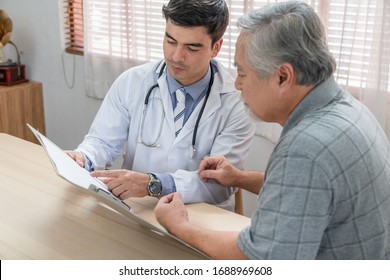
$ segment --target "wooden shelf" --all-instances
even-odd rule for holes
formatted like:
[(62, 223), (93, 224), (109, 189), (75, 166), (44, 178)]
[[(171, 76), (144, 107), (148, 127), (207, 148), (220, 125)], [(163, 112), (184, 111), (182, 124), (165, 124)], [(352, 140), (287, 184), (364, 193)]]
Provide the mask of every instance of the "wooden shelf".
[(0, 131), (38, 144), (40, 144), (35, 137), (25, 124), (28, 123), (45, 135), (44, 111), (43, 104), (42, 84), (40, 82), (30, 81), (11, 86), (0, 86)]

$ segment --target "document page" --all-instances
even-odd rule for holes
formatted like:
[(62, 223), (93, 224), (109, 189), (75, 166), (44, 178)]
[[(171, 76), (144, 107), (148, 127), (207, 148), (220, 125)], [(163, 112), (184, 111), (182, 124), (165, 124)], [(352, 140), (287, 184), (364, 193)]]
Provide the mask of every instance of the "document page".
[(76, 185), (84, 188), (89, 189), (94, 186), (95, 188), (104, 190), (106, 192), (110, 193), (107, 187), (103, 182), (96, 178), (90, 176), (89, 172), (85, 169), (81, 167), (60, 148), (46, 137), (38, 131), (28, 124), (27, 125), (32, 131), (38, 139), (46, 151), (48, 155), (57, 174), (70, 182)]

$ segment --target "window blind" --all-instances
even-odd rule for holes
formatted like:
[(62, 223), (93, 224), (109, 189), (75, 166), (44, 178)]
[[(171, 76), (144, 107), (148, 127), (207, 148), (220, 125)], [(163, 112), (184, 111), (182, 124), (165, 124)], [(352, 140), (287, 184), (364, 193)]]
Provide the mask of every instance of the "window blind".
[[(162, 43), (165, 27), (165, 22), (161, 10), (163, 4), (167, 4), (169, 0), (88, 0), (88, 6), (84, 6), (84, 17), (88, 17), (88, 42), (83, 42), (83, 13), (82, 0), (66, 0), (66, 50), (69, 52), (82, 54), (83, 47), (87, 47), (89, 52), (114, 57), (136, 61), (141, 63), (163, 58)], [(373, 58), (373, 54), (378, 46), (374, 44), (374, 36), (383, 36), (383, 42), (389, 41), (388, 29), (377, 30), (376, 20), (385, 14), (378, 14), (377, 2), (382, 0), (358, 0), (354, 1), (340, 0), (306, 0), (317, 11), (325, 25), (327, 32), (329, 47), (336, 59), (338, 67), (335, 76), (340, 84), (350, 87), (365, 87), (369, 69), (368, 65)], [(230, 12), (230, 24), (224, 36), (224, 42), (218, 57), (224, 64), (234, 72), (234, 59), (235, 43), (238, 36), (238, 31), (236, 25), (237, 20), (242, 14), (278, 0), (227, 0)], [(388, 65), (384, 65), (386, 74), (390, 80)], [(386, 89), (390, 91), (390, 81)]]
[(73, 54), (82, 55), (83, 53), (84, 41), (83, 36), (84, 38), (83, 31), (83, 0), (65, 0), (63, 3), (64, 14), (65, 30), (65, 51)]
[(370, 60), (372, 59), (372, 54), (376, 52), (374, 42), (375, 33), (377, 32), (375, 22), (378, 18), (376, 6), (376, 1), (349, 1), (347, 6), (346, 3), (338, 3), (338, 1), (330, 1), (328, 18), (329, 18), (327, 30), (328, 43), (330, 51), (333, 53), (337, 62), (337, 69), (335, 75), (339, 83), (345, 86), (364, 88), (366, 85)]
[(88, 24), (89, 40), (86, 44), (89, 52), (121, 58), (125, 58), (145, 62), (162, 58), (162, 43), (165, 27), (165, 21), (163, 18), (161, 8), (167, 1), (158, 0), (148, 1), (119, 1), (93, 0), (88, 2), (88, 6), (84, 7), (86, 9), (85, 14), (89, 17)]

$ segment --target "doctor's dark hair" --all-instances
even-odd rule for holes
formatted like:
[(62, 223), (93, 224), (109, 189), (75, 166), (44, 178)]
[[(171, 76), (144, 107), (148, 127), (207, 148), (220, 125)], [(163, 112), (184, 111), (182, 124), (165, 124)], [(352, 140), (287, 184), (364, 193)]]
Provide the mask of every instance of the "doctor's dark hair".
[(336, 67), (336, 63), (327, 46), (325, 29), (320, 19), (312, 7), (305, 3), (296, 1), (274, 3), (251, 12), (245, 15), (239, 19), (238, 24), (244, 39), (242, 47), (246, 48), (246, 60), (257, 73), (260, 79), (267, 79), (281, 64), (286, 63), (291, 64), (294, 69), (298, 84), (303, 85), (315, 85), (324, 81), (332, 75)]
[(162, 13), (166, 20), (170, 19), (175, 25), (186, 27), (205, 27), (211, 37), (213, 46), (223, 35), (229, 23), (229, 11), (225, 0), (171, 0), (168, 4), (163, 6)]

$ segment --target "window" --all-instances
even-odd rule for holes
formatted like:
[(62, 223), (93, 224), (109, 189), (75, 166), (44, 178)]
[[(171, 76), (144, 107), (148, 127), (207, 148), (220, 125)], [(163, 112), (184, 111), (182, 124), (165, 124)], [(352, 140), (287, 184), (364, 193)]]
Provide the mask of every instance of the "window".
[[(117, 71), (111, 73), (116, 74), (129, 67), (162, 58), (162, 46), (165, 24), (161, 9), (170, 0), (64, 0), (66, 35), (66, 51), (71, 53), (98, 57), (100, 65), (108, 69), (107, 61), (115, 61), (123, 65), (119, 67), (115, 66), (111, 67)], [(302, 0), (312, 5), (319, 15), (323, 22), (327, 31), (329, 47), (336, 59), (337, 65), (335, 76), (338, 83), (345, 87), (358, 98), (362, 100), (368, 88), (373, 92), (378, 91), (388, 94), (390, 90), (390, 48), (388, 43), (390, 36), (390, 3), (386, 0)], [(218, 57), (235, 75), (234, 62), (235, 43), (238, 35), (236, 23), (241, 14), (279, 0), (226, 0), (229, 6), (231, 22), (224, 36), (224, 43)], [(107, 77), (105, 82), (106, 86), (100, 89), (101, 93), (98, 98), (103, 97), (107, 88), (112, 81), (112, 77)], [(88, 68), (95, 72), (102, 72), (95, 69), (96, 64)], [(84, 38), (83, 34), (83, 27), (88, 31)], [(376, 80), (375, 76), (379, 77), (380, 83)]]
[[(162, 44), (165, 27), (165, 20), (162, 14), (162, 6), (170, 0), (119, 0), (115, 1), (95, 0), (88, 0), (84, 6), (86, 22), (84, 27), (89, 31), (88, 40), (84, 46), (90, 52), (101, 55), (105, 55), (117, 58), (123, 58), (131, 60), (135, 60), (139, 63), (160, 59), (163, 56), (162, 51)], [(231, 14), (231, 22), (224, 37), (224, 43), (221, 51), (218, 57), (223, 63), (233, 70), (234, 68), (234, 52), (235, 44), (238, 34), (235, 23), (240, 16), (250, 8), (249, 1), (237, 0), (239, 1), (227, 1)]]
[(84, 46), (83, 21), (83, 0), (64, 0), (65, 20), (65, 51), (73, 54), (82, 55)]
[[(162, 5), (166, 4), (169, 0), (85, 0), (84, 11), (83, 15), (83, 0), (66, 0), (66, 51), (77, 54), (83, 54), (83, 48), (92, 53), (107, 57), (130, 60), (138, 64), (162, 58), (162, 43), (165, 25), (161, 10)], [(313, 6), (322, 19), (327, 30), (329, 47), (336, 59), (338, 67), (335, 76), (339, 83), (352, 89), (365, 88), (370, 70), (369, 64), (375, 59), (376, 48), (384, 46), (378, 46), (377, 36), (381, 36), (383, 44), (390, 38), (389, 27), (382, 24), (389, 15), (389, 5), (382, 0), (358, 0), (354, 1), (338, 0), (305, 0)], [(236, 21), (242, 14), (271, 2), (277, 2), (277, 0), (227, 0), (231, 14), (231, 22), (224, 37), (224, 44), (218, 58), (229, 68), (235, 71), (233, 63), (235, 44), (238, 34), (236, 27)], [(380, 75), (386, 75), (387, 83), (386, 90), (390, 91), (389, 57), (380, 65), (383, 69)], [(83, 39), (83, 16), (88, 34), (87, 43)], [(384, 6), (383, 10), (378, 8), (380, 4)]]
[(141, 63), (162, 58), (162, 43), (165, 27), (161, 9), (163, 4), (167, 4), (167, 0), (149, 0), (117, 1), (87, 0), (85, 6), (86, 12), (88, 19), (86, 23), (86, 27), (89, 33), (88, 40), (85, 45), (89, 52), (97, 54), (133, 60), (137, 60)]
[[(390, 54), (383, 51), (383, 45), (377, 43), (384, 42), (390, 35), (389, 30), (385, 28), (384, 21), (385, 13), (383, 9), (378, 9), (381, 1), (367, 0), (361, 1), (348, 1), (348, 4), (338, 1), (331, 1), (329, 6), (327, 28), (328, 45), (336, 60), (337, 64), (336, 76), (338, 83), (347, 87), (352, 91), (359, 88), (366, 88), (372, 67), (372, 63), (377, 63), (380, 68), (380, 53), (384, 54), (385, 61), (387, 61), (387, 69), (383, 69), (383, 72), (389, 73), (389, 60)], [(390, 92), (390, 79), (388, 79), (387, 87), (387, 91)], [(378, 40), (378, 36), (382, 38)]]

